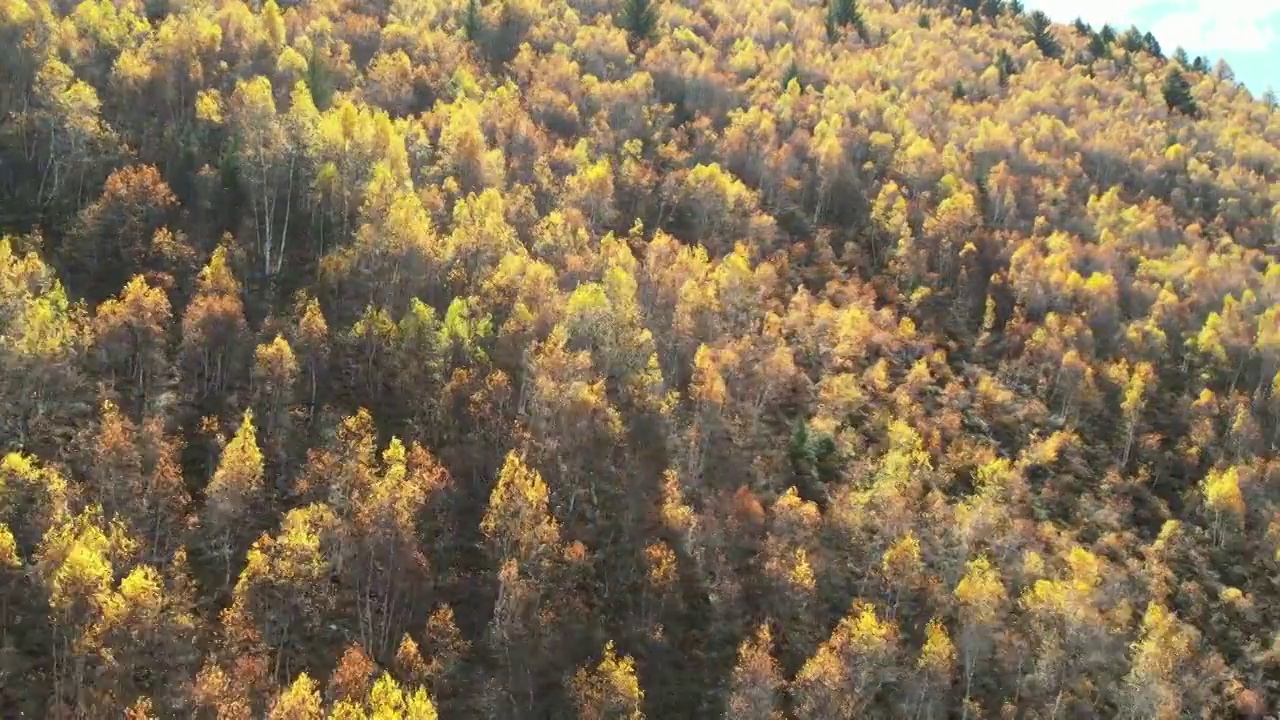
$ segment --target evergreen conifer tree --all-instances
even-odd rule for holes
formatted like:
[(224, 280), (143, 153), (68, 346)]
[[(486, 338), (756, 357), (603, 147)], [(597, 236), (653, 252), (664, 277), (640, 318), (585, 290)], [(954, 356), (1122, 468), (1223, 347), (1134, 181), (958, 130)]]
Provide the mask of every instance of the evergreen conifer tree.
[(1158, 41), (1152, 33), (1148, 32), (1143, 35), (1144, 49), (1150, 54), (1158, 58), (1163, 59), (1164, 57), (1161, 46)]
[(1055, 59), (1061, 56), (1062, 48), (1053, 34), (1051, 21), (1043, 11), (1034, 11), (1027, 21), (1027, 28), (1031, 35), (1030, 39), (1046, 57)]
[(1003, 47), (998, 53), (995, 64), (999, 73), (999, 80), (1002, 87), (1007, 85), (1009, 77), (1016, 73), (1017, 69), (1012, 57)]
[(1088, 50), (1091, 56), (1095, 59), (1107, 57), (1110, 55), (1110, 48), (1108, 43), (1101, 33), (1092, 33), (1089, 41)]
[(782, 87), (784, 91), (788, 88), (792, 80), (798, 81), (803, 87), (803, 81), (801, 77), (800, 69), (797, 62), (793, 58), (793, 60), (782, 80)]
[(1176, 111), (1186, 115), (1193, 116), (1198, 113), (1198, 107), (1191, 93), (1191, 85), (1177, 68), (1173, 68), (1167, 75), (1162, 88), (1162, 93), (1170, 112)]
[(624, 0), (618, 18), (618, 24), (628, 32), (633, 47), (651, 39), (656, 31), (658, 18), (654, 0)]
[(829, 40), (834, 42), (839, 38), (841, 30), (851, 27), (858, 33), (859, 37), (866, 41), (867, 35), (865, 23), (856, 0), (828, 0), (828, 9), (826, 25)]
[(473, 42), (477, 41), (483, 29), (482, 20), (480, 13), (479, 0), (468, 0), (467, 8), (463, 20), (463, 30), (467, 38)]
[(1120, 35), (1119, 42), (1124, 49), (1129, 53), (1135, 53), (1144, 49), (1145, 45), (1142, 34), (1135, 26), (1132, 26)]

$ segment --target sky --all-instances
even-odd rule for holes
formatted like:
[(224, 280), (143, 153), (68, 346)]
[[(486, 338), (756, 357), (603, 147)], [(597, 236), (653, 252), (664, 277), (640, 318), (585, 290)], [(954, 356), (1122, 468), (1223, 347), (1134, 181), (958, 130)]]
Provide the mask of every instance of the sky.
[(1280, 93), (1280, 0), (1023, 0), (1027, 8), (1044, 10), (1055, 21), (1070, 22), (1079, 16), (1096, 28), (1108, 22), (1120, 32), (1131, 25), (1153, 33), (1167, 56), (1181, 45), (1190, 56), (1205, 55), (1213, 63), (1219, 58), (1225, 59), (1241, 82), (1257, 96), (1270, 87)]

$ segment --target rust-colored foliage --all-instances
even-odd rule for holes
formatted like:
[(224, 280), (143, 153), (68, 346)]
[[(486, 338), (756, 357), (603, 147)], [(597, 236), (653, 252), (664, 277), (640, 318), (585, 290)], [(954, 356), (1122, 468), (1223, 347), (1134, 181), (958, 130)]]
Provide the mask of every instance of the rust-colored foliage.
[(488, 717), (701, 718), (1260, 717), (1275, 713), (1280, 537), (1280, 115), (1273, 97), (1255, 98), (1225, 64), (1161, 50), (1161, 37), (1055, 20), (1005, 0), (708, 0), (165, 2), (0, 0), (0, 713), (33, 717), (386, 718)]

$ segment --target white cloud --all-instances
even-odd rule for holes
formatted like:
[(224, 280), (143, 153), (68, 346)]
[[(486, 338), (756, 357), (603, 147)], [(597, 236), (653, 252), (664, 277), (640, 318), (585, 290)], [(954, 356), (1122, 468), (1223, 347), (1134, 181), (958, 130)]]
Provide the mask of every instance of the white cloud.
[(1181, 46), (1199, 52), (1230, 50), (1248, 52), (1261, 52), (1273, 47), (1277, 40), (1277, 27), (1280, 23), (1280, 1), (1260, 2), (1253, 2), (1225, 9), (1215, 9), (1206, 2), (1198, 2), (1189, 7), (1158, 18), (1152, 30), (1158, 39), (1167, 47)]
[(1231, 4), (1216, 0), (1028, 0), (1028, 6), (1043, 10), (1056, 20), (1068, 22), (1078, 16), (1097, 26), (1107, 22), (1121, 30), (1134, 23), (1144, 30), (1150, 30), (1165, 49), (1181, 46), (1193, 53), (1211, 53), (1228, 50), (1254, 52), (1272, 49), (1280, 42), (1280, 0), (1251, 0)]
[(1122, 28), (1134, 23), (1150, 8), (1175, 4), (1165, 0), (1029, 0), (1026, 4), (1033, 8), (1043, 10), (1058, 22), (1069, 22), (1079, 16), (1095, 26), (1106, 24)]

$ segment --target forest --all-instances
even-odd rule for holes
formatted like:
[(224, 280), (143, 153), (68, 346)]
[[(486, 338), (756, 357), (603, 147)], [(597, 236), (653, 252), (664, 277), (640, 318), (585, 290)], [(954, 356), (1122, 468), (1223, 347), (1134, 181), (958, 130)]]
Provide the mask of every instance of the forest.
[(501, 719), (978, 720), (1261, 718), (1280, 709), (1280, 114), (1275, 97), (1237, 84), (1228, 65), (1165, 47), (1142, 29), (1065, 23), (1003, 0), (0, 0), (0, 718), (279, 720)]

